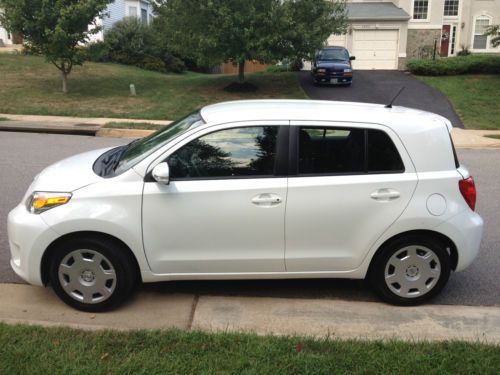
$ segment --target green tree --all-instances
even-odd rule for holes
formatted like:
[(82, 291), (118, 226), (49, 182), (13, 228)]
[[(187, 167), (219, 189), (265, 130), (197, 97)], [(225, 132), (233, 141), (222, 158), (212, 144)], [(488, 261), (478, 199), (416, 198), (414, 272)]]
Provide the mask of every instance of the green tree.
[(500, 25), (491, 25), (493, 26), (489, 26), (484, 35), (491, 36), (491, 45), (494, 47), (496, 47), (500, 45)]
[(213, 65), (232, 60), (238, 63), (240, 83), (244, 80), (245, 61), (253, 59), (266, 63), (285, 58), (308, 58), (314, 53), (315, 49), (320, 48), (331, 33), (341, 34), (345, 32), (347, 20), (345, 2), (341, 0), (336, 1), (312, 0), (160, 0), (156, 6), (157, 18), (154, 25), (159, 30), (170, 50), (180, 56), (191, 59), (202, 65)]
[(90, 35), (98, 32), (99, 29), (96, 24), (96, 19), (105, 9), (112, 0), (0, 0), (0, 7), (5, 11), (0, 17), (0, 22), (8, 29), (23, 36), (26, 46), (32, 50), (44, 55), (48, 61), (57, 67), (61, 73), (62, 79), (62, 91), (67, 94), (67, 79), (74, 66), (83, 64), (84, 57), (79, 44), (87, 42)]

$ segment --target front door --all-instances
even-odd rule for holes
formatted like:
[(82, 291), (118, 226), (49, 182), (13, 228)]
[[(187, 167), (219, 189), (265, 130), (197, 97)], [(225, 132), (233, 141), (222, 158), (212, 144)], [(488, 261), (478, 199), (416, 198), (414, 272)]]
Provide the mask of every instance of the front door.
[(148, 262), (153, 272), (157, 274), (218, 274), (266, 272), (284, 272), (284, 217), (287, 189), (287, 178), (278, 176), (277, 169), (278, 140), (281, 127), (274, 123), (221, 129), (187, 140), (173, 150), (166, 158), (170, 168), (170, 185), (162, 185), (155, 182), (146, 182), (144, 186), (143, 203), (143, 239)]
[(356, 125), (351, 126), (323, 125), (312, 122), (297, 122), (291, 129), (292, 135), (295, 131), (298, 137), (294, 175), (289, 178), (286, 214), (286, 267), (288, 272), (300, 272), (329, 271), (338, 272), (354, 270), (359, 267), (372, 245), (401, 214), (409, 202), (417, 183), (417, 176), (405, 151), (395, 135), (383, 127), (369, 129)]
[(451, 26), (449, 25), (443, 25), (442, 29), (441, 40), (441, 46), (440, 53), (441, 57), (447, 57), (449, 53), (450, 37)]

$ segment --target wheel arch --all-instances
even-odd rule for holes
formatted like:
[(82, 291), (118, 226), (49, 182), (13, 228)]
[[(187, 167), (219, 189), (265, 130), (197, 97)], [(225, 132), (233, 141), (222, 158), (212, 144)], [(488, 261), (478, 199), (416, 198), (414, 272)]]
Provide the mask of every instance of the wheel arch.
[(112, 235), (106, 233), (94, 231), (80, 231), (66, 234), (53, 241), (46, 249), (43, 254), (40, 266), (41, 267), (40, 272), (43, 285), (47, 285), (49, 281), (49, 268), (50, 260), (57, 248), (65, 242), (78, 238), (84, 238), (105, 239), (110, 240), (126, 250), (134, 266), (138, 280), (142, 281), (141, 273), (138, 261), (133, 252), (127, 244), (118, 238)]
[(447, 236), (439, 232), (434, 231), (430, 230), (412, 230), (410, 231), (402, 232), (389, 238), (380, 245), (373, 256), (370, 262), (369, 268), (367, 274), (370, 274), (373, 265), (376, 261), (377, 257), (381, 254), (381, 250), (385, 247), (392, 242), (409, 235), (426, 237), (439, 242), (448, 250), (450, 257), (452, 271), (456, 269), (458, 262), (458, 253), (457, 248), (454, 242)]

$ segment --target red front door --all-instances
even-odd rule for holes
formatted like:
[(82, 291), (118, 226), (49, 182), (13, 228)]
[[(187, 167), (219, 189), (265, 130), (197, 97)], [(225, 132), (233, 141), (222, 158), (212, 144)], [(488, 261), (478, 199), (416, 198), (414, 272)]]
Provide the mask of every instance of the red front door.
[(441, 44), (440, 55), (443, 57), (447, 57), (448, 55), (450, 39), (450, 32), (451, 28), (450, 25), (443, 25), (442, 29), (441, 40)]

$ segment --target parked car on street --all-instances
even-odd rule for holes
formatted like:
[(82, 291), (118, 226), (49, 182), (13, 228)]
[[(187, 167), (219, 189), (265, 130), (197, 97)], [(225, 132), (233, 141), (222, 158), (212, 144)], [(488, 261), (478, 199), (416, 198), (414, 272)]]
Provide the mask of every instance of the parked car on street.
[(471, 264), (478, 253), (482, 234), (483, 220), (475, 211), (476, 191), (473, 179), (465, 167), (459, 164), (450, 135), (451, 125), (447, 119), (431, 113), (400, 107), (387, 108), (383, 105), (324, 101), (259, 100), (231, 102), (207, 106), (147, 137), (122, 146), (88, 152), (63, 160), (45, 169), (35, 178), (21, 202), (7, 217), (12, 269), (20, 276), (33, 285), (50, 285), (62, 300), (75, 308), (87, 311), (103, 311), (116, 307), (128, 297), (137, 283), (174, 280), (311, 278), (337, 278), (366, 279), (383, 300), (398, 305), (415, 305), (425, 302), (439, 293), (447, 282), (451, 271), (461, 271)]
[(325, 47), (316, 53), (312, 66), (311, 73), (314, 84), (350, 85), (352, 83), (353, 75), (353, 71), (351, 61), (355, 60), (355, 56), (350, 56), (348, 50), (343, 47), (332, 47)]

